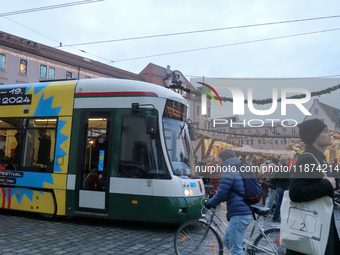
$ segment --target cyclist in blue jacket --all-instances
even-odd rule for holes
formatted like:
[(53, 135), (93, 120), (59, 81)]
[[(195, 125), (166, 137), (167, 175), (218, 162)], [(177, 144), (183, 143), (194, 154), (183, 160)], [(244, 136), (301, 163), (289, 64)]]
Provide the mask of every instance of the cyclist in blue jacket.
[(229, 149), (225, 149), (219, 153), (218, 157), (221, 165), (223, 164), (221, 175), (221, 178), (217, 192), (206, 204), (206, 208), (215, 207), (222, 202), (227, 201), (227, 214), (226, 216), (229, 223), (224, 235), (223, 240), (224, 245), (228, 248), (232, 255), (244, 255), (242, 244), (245, 230), (251, 222), (253, 218), (252, 212), (247, 204), (243, 200), (243, 198), (235, 193), (235, 191), (241, 194), (245, 193), (244, 184), (239, 172), (241, 166), (247, 166), (242, 164), (241, 161), (237, 158), (233, 150)]

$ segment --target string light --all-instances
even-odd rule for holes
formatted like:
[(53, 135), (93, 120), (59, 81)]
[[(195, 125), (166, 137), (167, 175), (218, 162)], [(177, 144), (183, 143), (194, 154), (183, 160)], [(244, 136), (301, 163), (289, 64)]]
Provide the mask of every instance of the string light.
[[(336, 90), (340, 89), (340, 84), (338, 85), (321, 90), (322, 91), (311, 92), (311, 97), (312, 97), (329, 94), (334, 91), (338, 91)], [(273, 103), (273, 99), (271, 98), (267, 98), (269, 99), (257, 100), (252, 100), (253, 104), (256, 104), (261, 105)], [(286, 98), (288, 99), (297, 99), (304, 98), (307, 96), (304, 94), (298, 94), (300, 95), (296, 95), (288, 97)], [(233, 98), (227, 97), (220, 97), (221, 99), (221, 101), (228, 102), (233, 102)], [(278, 97), (277, 102), (281, 102), (281, 98), (279, 98)], [(245, 98), (244, 103), (247, 104), (248, 102), (247, 98), (246, 100)], [(215, 99), (218, 99), (217, 96), (214, 96)]]

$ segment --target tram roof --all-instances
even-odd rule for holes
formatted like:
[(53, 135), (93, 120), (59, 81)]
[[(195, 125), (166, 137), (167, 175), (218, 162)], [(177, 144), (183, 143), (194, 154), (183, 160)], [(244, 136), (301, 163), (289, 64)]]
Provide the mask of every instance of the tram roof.
[(83, 93), (114, 92), (151, 92), (157, 94), (157, 97), (169, 99), (177, 101), (182, 103), (188, 107), (188, 103), (182, 96), (175, 92), (171, 90), (158, 85), (140, 81), (120, 79), (104, 78), (99, 78), (97, 79), (83, 79), (78, 81), (76, 86), (75, 93)]

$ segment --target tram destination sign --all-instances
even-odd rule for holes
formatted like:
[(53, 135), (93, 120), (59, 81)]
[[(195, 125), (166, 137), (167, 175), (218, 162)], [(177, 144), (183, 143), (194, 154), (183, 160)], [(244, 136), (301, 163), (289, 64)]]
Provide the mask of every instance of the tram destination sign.
[(11, 87), (11, 88), (0, 89), (0, 106), (11, 105), (30, 105), (32, 100), (32, 95), (30, 94), (25, 94), (25, 87), (19, 87), (15, 88)]

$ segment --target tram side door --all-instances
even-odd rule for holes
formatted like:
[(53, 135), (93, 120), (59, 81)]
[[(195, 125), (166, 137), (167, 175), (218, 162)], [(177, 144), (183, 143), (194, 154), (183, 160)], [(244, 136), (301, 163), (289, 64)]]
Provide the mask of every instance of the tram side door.
[(110, 137), (109, 133), (111, 121), (111, 112), (105, 111), (84, 111), (82, 114), (80, 132), (78, 165), (77, 184), (79, 191), (78, 195), (79, 201), (77, 210), (81, 211), (100, 213), (107, 213), (108, 197), (108, 161)]

